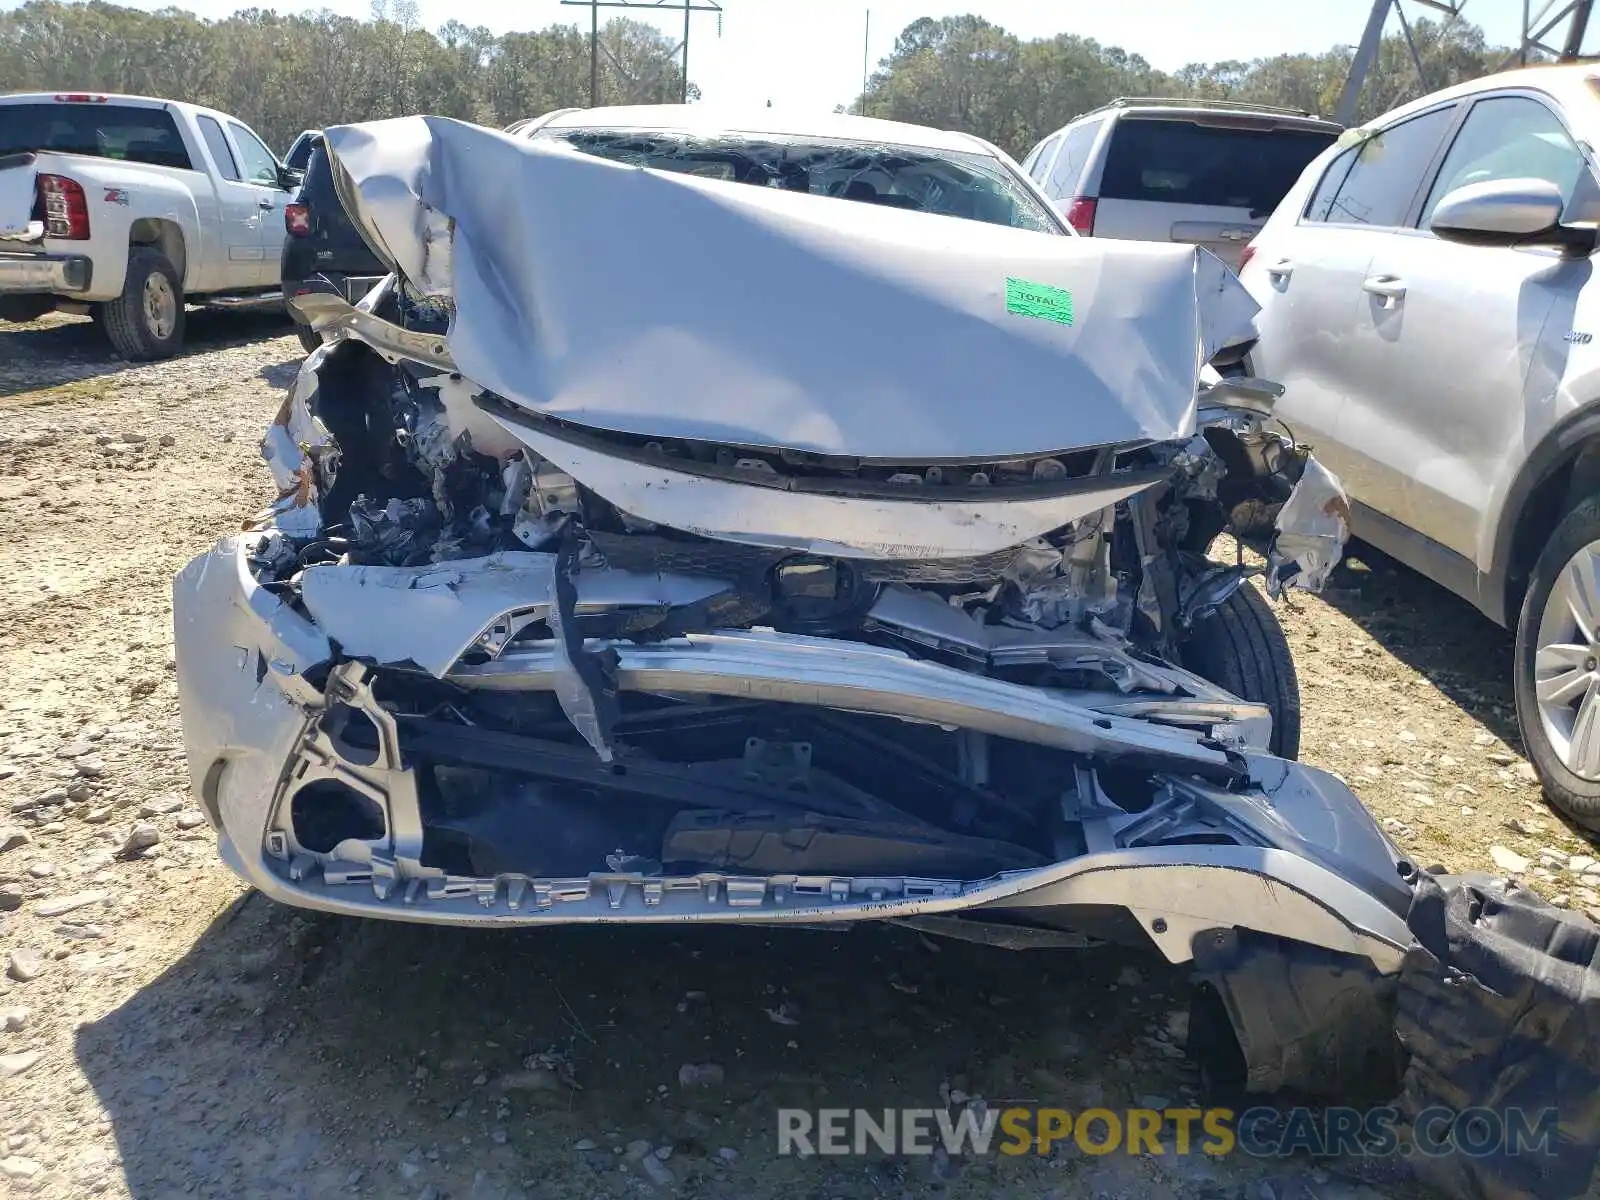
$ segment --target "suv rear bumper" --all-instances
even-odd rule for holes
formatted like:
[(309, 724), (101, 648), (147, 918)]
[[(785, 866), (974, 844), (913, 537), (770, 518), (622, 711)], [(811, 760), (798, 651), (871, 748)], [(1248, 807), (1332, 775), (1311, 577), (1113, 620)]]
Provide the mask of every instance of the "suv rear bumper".
[[(283, 281), (283, 291), (286, 299), (312, 292), (326, 292), (328, 288), (323, 281), (348, 303), (353, 305), (360, 301), (371, 289), (387, 278), (387, 274), (345, 274), (334, 272), (315, 273), (304, 279), (285, 277)], [(290, 305), (290, 313), (301, 324), (307, 323)]]
[(0, 294), (51, 294), (74, 295), (88, 290), (92, 276), (92, 260), (85, 255), (58, 255), (0, 250)]

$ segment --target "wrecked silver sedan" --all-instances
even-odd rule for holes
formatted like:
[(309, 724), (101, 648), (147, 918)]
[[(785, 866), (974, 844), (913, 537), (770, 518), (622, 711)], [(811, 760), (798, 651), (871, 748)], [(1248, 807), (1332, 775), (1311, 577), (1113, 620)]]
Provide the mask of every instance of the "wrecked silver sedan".
[(675, 129), (657, 115), (577, 114), (532, 142), (441, 119), (413, 118), (328, 131), (345, 205), (396, 273), (355, 307), (334, 294), (301, 297), (301, 310), (328, 340), (306, 362), (262, 447), (281, 492), (270, 512), (189, 565), (174, 584), (178, 666), (192, 779), (230, 867), (271, 898), (323, 911), (462, 925), (702, 921), (800, 925), (879, 919), (1020, 948), (1147, 940), (1173, 962), (1193, 962), (1242, 1044), (1252, 1083), (1325, 1082), (1329, 1022), (1359, 1018), (1408, 943), (1409, 870), (1345, 785), (1297, 761), (1298, 693), (1282, 632), (1244, 563), (1205, 556), (1233, 512), (1273, 506), (1266, 590), (1322, 584), (1345, 538), (1339, 484), (1269, 419), (1275, 388), (1210, 370), (1249, 341), (1254, 305), (1220, 262), (1193, 247), (1071, 238), (1006, 158), (970, 138), (841, 117), (813, 128)]

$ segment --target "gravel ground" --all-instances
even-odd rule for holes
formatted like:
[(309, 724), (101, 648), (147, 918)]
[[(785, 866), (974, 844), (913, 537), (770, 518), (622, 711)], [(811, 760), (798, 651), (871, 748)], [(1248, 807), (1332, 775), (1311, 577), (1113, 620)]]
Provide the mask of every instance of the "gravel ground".
[[(1192, 1101), (1198, 1082), (1181, 1055), (1183, 979), (1158, 959), (1115, 949), (1068, 955), (991, 951), (873, 927), (844, 932), (573, 930), (491, 935), (307, 917), (252, 896), (215, 861), (213, 840), (187, 795), (172, 658), (168, 584), (185, 560), (265, 504), (271, 487), (255, 444), (301, 357), (282, 320), (194, 312), (186, 357), (136, 368), (110, 358), (87, 320), (59, 318), (0, 331), (0, 660), (8, 685), (0, 709), (0, 1195), (595, 1199), (639, 1195), (763, 1198), (1166, 1196), (1328, 1200), (1417, 1195), (1396, 1164), (1082, 1155), (980, 1161), (778, 1158), (775, 1107), (935, 1105), (953, 1092), (1074, 1107)], [(1460, 869), (1522, 868), (1541, 891), (1600, 906), (1568, 856), (1593, 852), (1546, 809), (1514, 742), (1507, 636), (1441, 590), (1372, 556), (1358, 555), (1324, 599), (1299, 599), (1284, 613), (1306, 697), (1303, 757), (1341, 773), (1418, 859)], [(712, 1083), (683, 1087), (681, 1067), (709, 1064)]]

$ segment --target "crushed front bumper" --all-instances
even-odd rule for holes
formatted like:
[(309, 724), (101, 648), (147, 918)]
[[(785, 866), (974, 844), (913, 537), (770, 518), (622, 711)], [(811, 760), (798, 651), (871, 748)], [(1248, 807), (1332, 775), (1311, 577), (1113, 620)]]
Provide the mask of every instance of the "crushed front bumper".
[[(1086, 851), (1047, 865), (974, 879), (700, 872), (682, 876), (622, 867), (571, 878), (453, 876), (422, 863), (422, 826), (409, 732), (373, 699), (369, 667), (340, 657), (324, 629), (255, 580), (250, 563), (259, 534), (229, 538), (181, 572), (174, 588), (178, 672), (193, 788), (218, 829), (221, 853), (233, 871), (268, 895), (291, 905), (353, 915), (454, 925), (711, 922), (790, 924), (950, 917), (1044, 929), (1078, 928), (1083, 912), (1120, 912), (1172, 962), (1194, 961), (1197, 947), (1239, 932), (1314, 946), (1394, 971), (1406, 946), (1407, 869), (1352, 793), (1331, 776), (1306, 766), (1207, 741), (1191, 733), (873, 647), (783, 634), (712, 635), (621, 649), (619, 687), (658, 694), (751, 697), (865, 712), (892, 712), (926, 723), (968, 726), (1081, 754), (1094, 763), (1136, 762), (1167, 780), (1163, 800), (1135, 814), (1122, 809), (1088, 780), (1081, 819)], [(317, 853), (300, 846), (283, 813), (296, 790), (330, 779), (369, 798), (383, 813), (384, 835)], [(559, 672), (535, 651), (475, 667), (447, 653), (428, 673), (458, 688), (555, 689)], [(430, 636), (448, 643), (491, 630), (509, 613), (465, 602), (453, 616), (439, 615)], [(439, 567), (387, 571), (382, 584), (389, 596), (415, 595)], [(370, 724), (373, 745), (357, 747), (339, 735), (335, 709), (360, 712)], [(1238, 844), (1184, 843), (1185, 829), (1229, 828)]]

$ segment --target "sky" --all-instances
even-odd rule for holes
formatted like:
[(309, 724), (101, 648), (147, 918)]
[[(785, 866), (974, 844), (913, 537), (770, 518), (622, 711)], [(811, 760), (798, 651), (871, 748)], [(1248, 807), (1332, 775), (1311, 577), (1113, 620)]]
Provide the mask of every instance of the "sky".
[[(1189, 62), (1258, 58), (1282, 53), (1315, 52), (1358, 41), (1372, 5), (1368, 0), (893, 0), (721, 0), (721, 37), (715, 13), (695, 13), (691, 22), (689, 74), (708, 102), (827, 111), (859, 94), (864, 47), (873, 65), (891, 50), (896, 35), (914, 19), (974, 12), (1026, 39), (1072, 33), (1141, 54), (1154, 66), (1171, 71)], [(451, 18), (501, 32), (567, 22), (588, 28), (589, 8), (546, 0), (419, 0), (422, 23), (432, 30)], [(1484, 28), (1492, 44), (1513, 45), (1519, 35), (1523, 0), (1470, 0), (1462, 14)], [(357, 18), (370, 15), (370, 0), (257, 0), (256, 7), (284, 12), (327, 9)], [(250, 5), (247, 0), (119, 0), (134, 7), (153, 9), (174, 5), (214, 19)], [(659, 16), (640, 9), (628, 14), (657, 25), (678, 42), (683, 28), (682, 9)], [(1430, 11), (1410, 2), (1407, 12), (1413, 19)], [(601, 9), (601, 23), (621, 9)], [(16, 7), (17, 0), (0, 0), (0, 10)], [(1399, 29), (1391, 15), (1390, 32)]]

